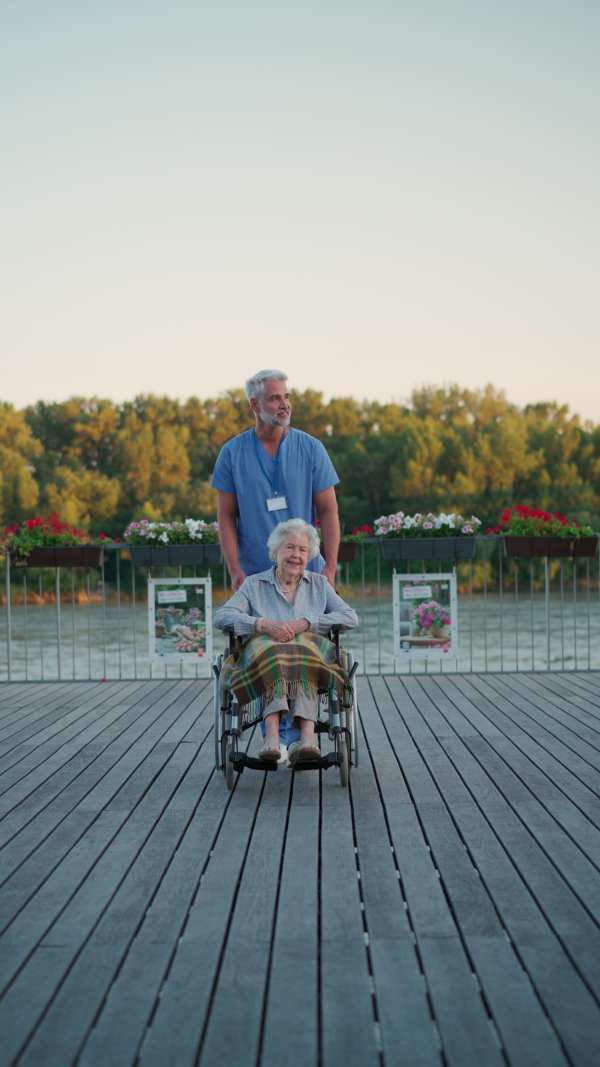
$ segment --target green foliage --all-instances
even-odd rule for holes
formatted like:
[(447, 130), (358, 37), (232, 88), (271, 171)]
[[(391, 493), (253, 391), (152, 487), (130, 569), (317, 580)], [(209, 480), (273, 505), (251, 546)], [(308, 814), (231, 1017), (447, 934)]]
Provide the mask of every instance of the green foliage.
[[(341, 478), (338, 493), (341, 517), (347, 530), (374, 522), (381, 514), (452, 511), (481, 517), (484, 528), (497, 524), (504, 509), (519, 501), (550, 511), (576, 515), (580, 522), (600, 529), (600, 426), (582, 425), (579, 418), (555, 403), (540, 403), (520, 409), (492, 386), (475, 392), (454, 386), (418, 388), (405, 406), (338, 397), (326, 403), (319, 391), (292, 392), (293, 425), (323, 440)], [(8, 404), (0, 404), (0, 523), (13, 524), (42, 507), (91, 530), (119, 537), (130, 521), (144, 517), (154, 521), (200, 517), (210, 521), (216, 517), (216, 495), (208, 483), (222, 443), (252, 426), (254, 419), (241, 388), (204, 401), (194, 396), (185, 402), (147, 394), (119, 406), (107, 399), (74, 397), (58, 404), (40, 402), (20, 413)]]

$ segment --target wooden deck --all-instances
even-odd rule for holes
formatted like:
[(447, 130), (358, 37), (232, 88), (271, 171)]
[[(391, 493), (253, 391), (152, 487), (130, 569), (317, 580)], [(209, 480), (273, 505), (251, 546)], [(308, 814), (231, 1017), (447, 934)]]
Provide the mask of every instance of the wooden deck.
[(231, 795), (213, 768), (211, 685), (202, 681), (16, 684), (0, 686), (0, 760), (3, 818), (0, 908), (0, 1064), (33, 1067), (192, 1067), (397, 1067), (599, 1067), (600, 1050), (600, 673), (360, 678), (361, 762), (345, 791), (336, 772), (293, 774), (283, 767), (275, 774), (245, 771)]

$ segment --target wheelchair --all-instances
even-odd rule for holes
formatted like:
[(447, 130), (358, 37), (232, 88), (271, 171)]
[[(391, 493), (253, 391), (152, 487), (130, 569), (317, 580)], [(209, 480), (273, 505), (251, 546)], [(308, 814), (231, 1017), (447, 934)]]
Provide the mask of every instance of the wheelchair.
[[(315, 734), (327, 734), (333, 745), (332, 750), (318, 758), (297, 760), (293, 766), (296, 771), (339, 768), (341, 786), (348, 786), (351, 768), (358, 766), (358, 706), (355, 676), (358, 665), (351, 652), (342, 648), (340, 642), (340, 627), (335, 627), (326, 635), (335, 645), (337, 663), (341, 663), (344, 679), (341, 702), (335, 687), (319, 697)], [(257, 700), (242, 711), (232, 693), (219, 688), (219, 679), (224, 660), (234, 652), (236, 639), (233, 630), (229, 628), (223, 631), (228, 637), (227, 651), (217, 656), (213, 669), (214, 677), (214, 737), (216, 770), (223, 773), (229, 790), (233, 789), (236, 773), (241, 774), (247, 769), (275, 772), (281, 765), (272, 760), (264, 760), (250, 756), (240, 749), (240, 741), (246, 731), (258, 725), (262, 720), (263, 699)]]

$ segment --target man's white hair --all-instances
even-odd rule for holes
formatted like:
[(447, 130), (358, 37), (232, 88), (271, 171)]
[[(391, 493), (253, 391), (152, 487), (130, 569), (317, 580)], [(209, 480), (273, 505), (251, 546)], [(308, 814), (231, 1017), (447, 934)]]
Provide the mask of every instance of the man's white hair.
[(275, 559), (277, 551), (288, 534), (293, 532), (307, 537), (309, 549), (308, 558), (310, 560), (314, 558), (319, 554), (320, 548), (320, 544), (318, 534), (316, 528), (298, 517), (278, 524), (270, 535), (267, 543), (267, 547), (269, 554), (269, 558)]
[(288, 381), (288, 377), (283, 371), (272, 369), (258, 371), (258, 373), (246, 381), (245, 386), (245, 393), (249, 401), (253, 398), (260, 400), (264, 393), (265, 385), (266, 381), (272, 380), (277, 381)]

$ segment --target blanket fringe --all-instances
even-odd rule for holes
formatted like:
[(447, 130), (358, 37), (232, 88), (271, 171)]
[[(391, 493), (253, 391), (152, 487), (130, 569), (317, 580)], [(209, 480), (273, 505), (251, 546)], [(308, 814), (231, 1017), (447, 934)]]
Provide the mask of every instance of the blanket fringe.
[[(300, 693), (309, 699), (318, 699), (318, 697), (328, 692), (328, 688), (311, 685), (303, 680), (298, 680), (286, 682), (285, 680), (280, 678), (276, 682), (267, 689), (261, 698), (264, 708), (275, 699), (280, 698), (295, 699)], [(241, 710), (246, 711), (255, 705), (257, 701), (253, 701), (240, 706)]]

